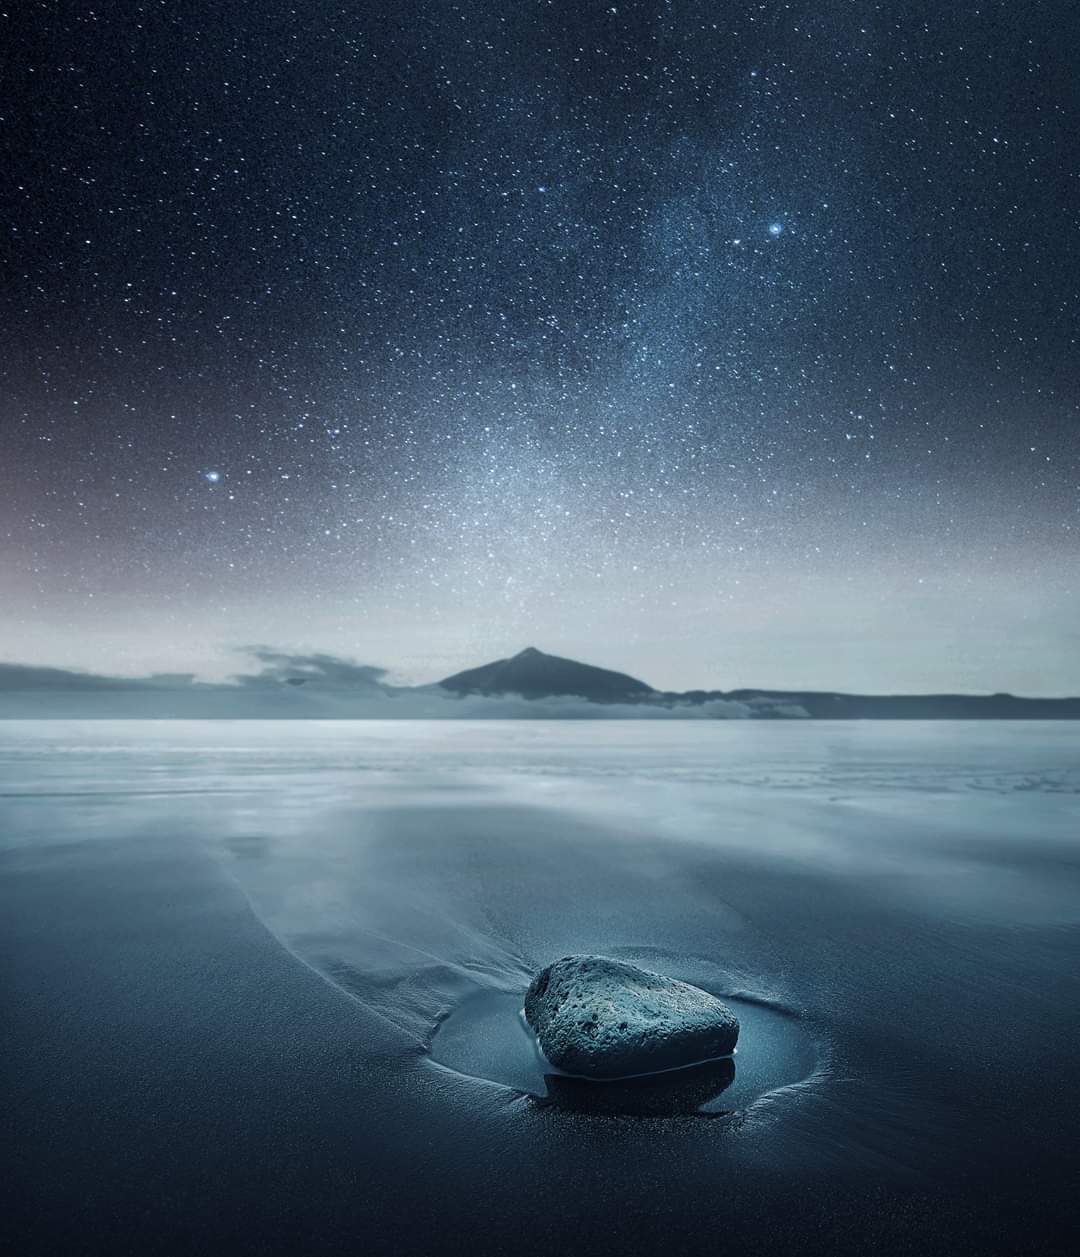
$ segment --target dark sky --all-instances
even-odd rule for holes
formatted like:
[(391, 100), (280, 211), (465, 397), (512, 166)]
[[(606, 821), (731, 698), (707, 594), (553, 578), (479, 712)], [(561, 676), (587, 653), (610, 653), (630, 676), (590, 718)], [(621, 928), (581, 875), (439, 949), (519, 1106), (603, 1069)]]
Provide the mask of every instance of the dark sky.
[(345, 653), (419, 681), (531, 644), (631, 671), (660, 686), (767, 684), (875, 689), (1080, 690), (1080, 83), (1076, 0), (1018, 3), (509, 0), (372, 3), (17, 3), (3, 15), (4, 276), (0, 291), (0, 658), (119, 671), (165, 668), (224, 674), (239, 642)]

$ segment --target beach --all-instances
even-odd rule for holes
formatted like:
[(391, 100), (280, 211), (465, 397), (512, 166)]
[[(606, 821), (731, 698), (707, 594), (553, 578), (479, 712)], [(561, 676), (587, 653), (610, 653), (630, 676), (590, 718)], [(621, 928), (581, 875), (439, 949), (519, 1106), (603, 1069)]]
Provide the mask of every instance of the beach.
[[(1080, 986), (1080, 731), (1068, 724), (935, 722), (487, 722), (11, 721), (0, 724), (0, 944), (2, 948), (6, 1228), (16, 1253), (474, 1253), (1062, 1252), (1075, 1221), (1075, 1134), (1080, 1114), (1076, 1020)], [(446, 1060), (439, 1033), (479, 1006), (505, 1027), (533, 973), (561, 955), (586, 952), (618, 956), (761, 1009), (787, 1040), (773, 1075), (760, 1064), (768, 1031), (740, 1041), (728, 1103), (648, 1115), (577, 1111), (500, 1078), (499, 1030), (488, 1028)]]

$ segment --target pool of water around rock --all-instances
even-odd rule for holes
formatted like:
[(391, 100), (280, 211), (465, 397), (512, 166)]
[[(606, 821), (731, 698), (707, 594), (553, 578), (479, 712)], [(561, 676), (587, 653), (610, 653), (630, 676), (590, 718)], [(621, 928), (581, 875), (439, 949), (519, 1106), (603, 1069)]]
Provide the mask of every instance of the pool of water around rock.
[(528, 1094), (542, 1102), (577, 1111), (645, 1116), (692, 1114), (716, 1116), (739, 1111), (767, 1093), (808, 1078), (817, 1066), (817, 1052), (805, 1027), (797, 1017), (767, 1004), (720, 995), (736, 1013), (742, 1026), (735, 1055), (676, 1070), (629, 1079), (599, 1081), (576, 1078), (559, 1072), (541, 1055), (534, 1035), (522, 1017), (522, 994), (484, 990), (467, 997), (437, 1027), (431, 1043), (431, 1061), (464, 1076), (485, 1079)]

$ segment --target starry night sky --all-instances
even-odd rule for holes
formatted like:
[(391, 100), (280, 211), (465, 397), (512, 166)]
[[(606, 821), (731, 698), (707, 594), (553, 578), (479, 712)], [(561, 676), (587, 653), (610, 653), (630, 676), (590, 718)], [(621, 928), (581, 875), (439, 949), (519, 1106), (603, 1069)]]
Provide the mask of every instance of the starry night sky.
[(4, 257), (0, 315), (0, 658), (124, 672), (165, 669), (225, 675), (245, 642), (342, 653), (421, 681), (532, 645), (636, 673), (657, 686), (805, 686), (878, 690), (1080, 691), (1080, 86), (1076, 0), (1025, 3), (495, 0), (222, 4), (221, 0), (76, 4), (22, 0), (2, 16)]

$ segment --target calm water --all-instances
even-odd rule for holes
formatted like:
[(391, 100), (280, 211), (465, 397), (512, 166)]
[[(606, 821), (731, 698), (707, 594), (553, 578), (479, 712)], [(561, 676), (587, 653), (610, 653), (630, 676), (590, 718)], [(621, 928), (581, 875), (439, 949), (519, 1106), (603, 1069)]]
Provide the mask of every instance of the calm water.
[[(0, 725), (0, 812), (6, 1141), (17, 1252), (681, 1252), (1052, 1251), (1072, 1221), (1080, 1055), (1080, 729), (1067, 724), (391, 722), (11, 722)], [(640, 1110), (548, 1096), (515, 1014), (531, 974), (558, 955), (589, 950), (619, 956), (703, 985), (751, 1009), (732, 1078), (707, 1079), (691, 1104), (665, 1095)]]

